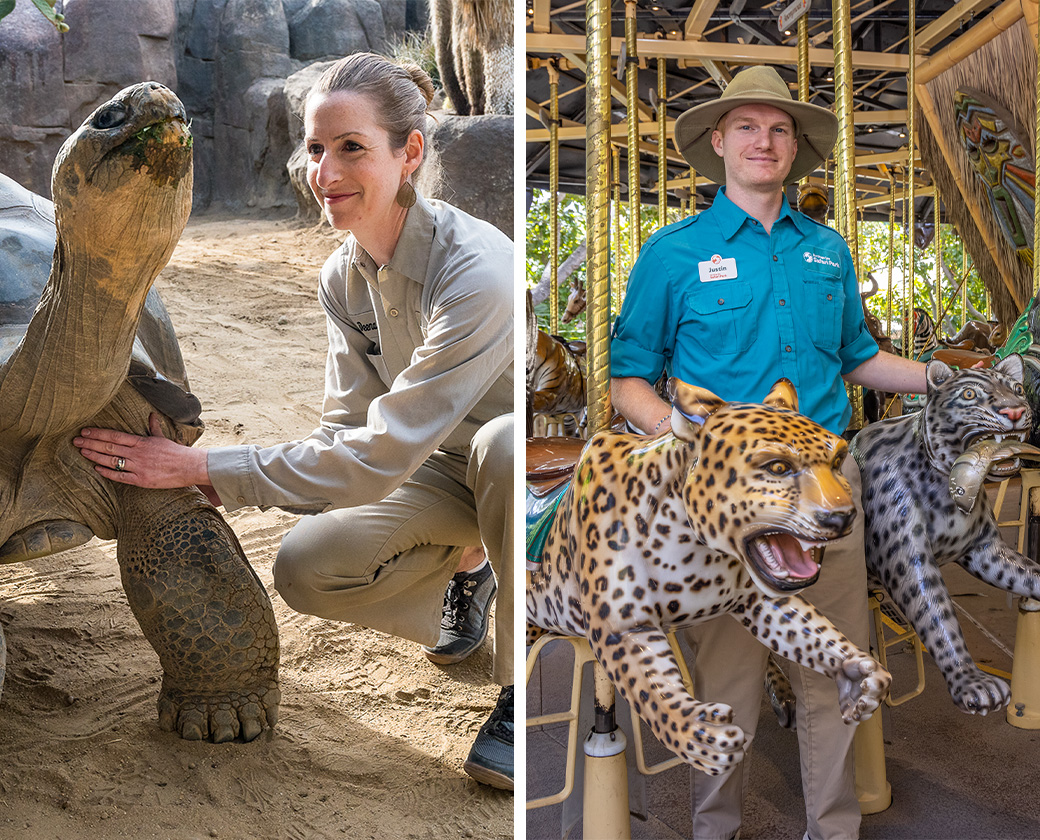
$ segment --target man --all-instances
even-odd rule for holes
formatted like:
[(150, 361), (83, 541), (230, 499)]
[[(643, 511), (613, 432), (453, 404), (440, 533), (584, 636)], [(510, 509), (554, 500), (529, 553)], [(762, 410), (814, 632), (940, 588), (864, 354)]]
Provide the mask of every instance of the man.
[[(848, 247), (837, 233), (790, 208), (782, 188), (815, 170), (829, 154), (839, 130), (835, 116), (824, 108), (792, 100), (786, 84), (772, 67), (753, 67), (738, 74), (720, 98), (685, 112), (676, 122), (675, 145), (694, 169), (722, 185), (710, 210), (658, 231), (645, 245), (632, 272), (611, 344), (613, 405), (637, 428), (655, 434), (668, 430), (671, 408), (651, 386), (664, 373), (707, 388), (730, 401), (760, 402), (777, 379), (788, 378), (798, 391), (800, 411), (834, 433), (844, 432), (852, 414), (843, 381), (892, 392), (923, 392), (926, 387), (923, 364), (880, 352), (864, 325), (855, 272)], [(860, 813), (854, 787), (852, 747), (854, 728), (841, 721), (835, 682), (800, 667), (792, 673), (809, 839), (858, 838)], [(767, 650), (728, 615), (686, 631), (695, 653), (695, 693), (733, 706), (735, 720), (752, 739), (759, 714)], [(853, 533), (826, 552), (819, 581), (801, 593), (856, 644), (867, 650), (868, 625), (861, 516)], [(696, 840), (735, 837), (739, 831), (744, 773), (740, 767), (722, 777), (693, 772), (693, 827)], [(859, 471), (850, 457), (843, 468), (859, 500)]]

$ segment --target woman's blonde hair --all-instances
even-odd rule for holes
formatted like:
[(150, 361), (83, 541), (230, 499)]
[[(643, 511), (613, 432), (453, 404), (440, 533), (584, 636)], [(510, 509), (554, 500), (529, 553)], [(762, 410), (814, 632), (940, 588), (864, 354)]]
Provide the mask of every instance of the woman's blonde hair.
[(308, 99), (317, 94), (348, 92), (366, 95), (375, 106), (378, 124), (388, 133), (391, 149), (398, 151), (404, 147), (412, 131), (420, 131), (424, 140), (424, 162), (428, 154), (427, 131), (427, 108), (434, 95), (434, 87), (429, 75), (419, 65), (408, 63), (399, 65), (378, 54), (366, 52), (352, 54), (338, 61), (324, 72), (308, 93)]

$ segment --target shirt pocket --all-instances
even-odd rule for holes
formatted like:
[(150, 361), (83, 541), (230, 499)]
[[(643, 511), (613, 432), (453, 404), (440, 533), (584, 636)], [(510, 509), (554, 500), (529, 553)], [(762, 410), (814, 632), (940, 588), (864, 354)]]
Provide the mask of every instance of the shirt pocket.
[(833, 275), (808, 271), (806, 279), (806, 302), (807, 328), (810, 338), (815, 346), (820, 349), (836, 349), (840, 345), (844, 299), (843, 288), (840, 275)]
[(701, 283), (687, 293), (687, 301), (693, 338), (707, 354), (720, 357), (729, 357), (747, 352), (754, 340), (755, 328), (748, 317), (753, 296), (749, 283), (735, 281), (723, 282)]

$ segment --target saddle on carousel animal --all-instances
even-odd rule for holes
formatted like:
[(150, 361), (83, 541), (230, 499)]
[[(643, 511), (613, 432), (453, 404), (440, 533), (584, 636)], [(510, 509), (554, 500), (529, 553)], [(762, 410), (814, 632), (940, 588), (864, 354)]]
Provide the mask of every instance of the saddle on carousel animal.
[(1031, 429), (1032, 414), (1023, 389), (1023, 362), (1013, 354), (989, 369), (953, 369), (936, 359), (927, 366), (927, 400), (922, 412), (869, 425), (852, 440), (851, 450), (862, 471), (867, 570), (870, 577), (885, 589), (913, 627), (943, 674), (951, 697), (964, 712), (982, 714), (1005, 707), (1011, 695), (1006, 682), (980, 670), (967, 650), (952, 600), (939, 567), (954, 561), (978, 579), (1019, 596), (1040, 597), (1040, 565), (1004, 543), (982, 487), (984, 480), (1011, 477), (1020, 467), (1019, 457), (1040, 455), (1040, 450), (1024, 443)]
[[(724, 772), (743, 757), (747, 741), (728, 706), (689, 696), (665, 634), (729, 613), (761, 641), (782, 656), (835, 678), (841, 690), (843, 718), (848, 722), (867, 719), (887, 694), (891, 676), (865, 652), (857, 648), (796, 592), (818, 579), (818, 548), (848, 533), (855, 512), (850, 489), (839, 470), (848, 448), (843, 440), (797, 413), (797, 396), (790, 382), (779, 380), (762, 405), (726, 402), (709, 391), (672, 379), (667, 388), (673, 406), (671, 431), (652, 437), (609, 430), (595, 434), (583, 448), (557, 449), (545, 471), (528, 461), (529, 481), (546, 477), (534, 519), (541, 517), (543, 546), (533, 551), (537, 565), (527, 589), (528, 644), (546, 632), (585, 637), (614, 685), (670, 751), (712, 776)], [(553, 471), (557, 472), (558, 509), (547, 512)], [(566, 469), (567, 459), (577, 462), (573, 472)]]

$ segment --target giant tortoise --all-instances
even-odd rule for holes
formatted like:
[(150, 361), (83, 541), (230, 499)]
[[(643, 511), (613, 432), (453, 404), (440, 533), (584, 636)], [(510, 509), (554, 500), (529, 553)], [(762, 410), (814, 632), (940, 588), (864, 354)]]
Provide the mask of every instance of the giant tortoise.
[(159, 657), (164, 673), (158, 704), (160, 726), (187, 739), (250, 740), (275, 722), (279, 700), (277, 629), (270, 600), (228, 525), (198, 489), (150, 490), (106, 481), (71, 443), (82, 426), (103, 426), (147, 435), (150, 413), (159, 414), (164, 434), (190, 445), (202, 434), (199, 403), (191, 393), (172, 326), (152, 283), (171, 256), (190, 213), (192, 188), (191, 138), (183, 105), (169, 89), (149, 81), (127, 88), (93, 112), (59, 150), (52, 176), (53, 204), (0, 175), (0, 564), (29, 560), (80, 545), (93, 537), (116, 540), (122, 583), (133, 613)]

